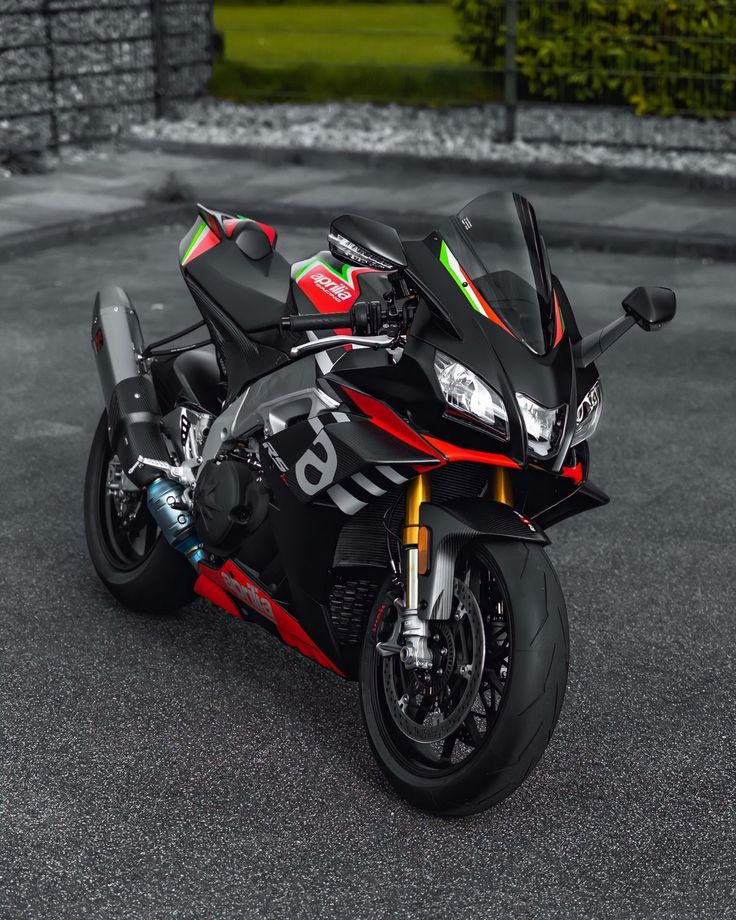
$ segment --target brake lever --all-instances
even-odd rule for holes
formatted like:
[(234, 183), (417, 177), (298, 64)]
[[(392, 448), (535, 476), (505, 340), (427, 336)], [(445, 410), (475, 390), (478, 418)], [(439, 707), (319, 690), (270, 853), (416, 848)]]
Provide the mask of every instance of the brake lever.
[(378, 335), (374, 336), (340, 335), (330, 336), (313, 340), (291, 348), (290, 353), (292, 358), (328, 349), (340, 345), (350, 344), (373, 348), (390, 348), (399, 343), (400, 333), (395, 335)]

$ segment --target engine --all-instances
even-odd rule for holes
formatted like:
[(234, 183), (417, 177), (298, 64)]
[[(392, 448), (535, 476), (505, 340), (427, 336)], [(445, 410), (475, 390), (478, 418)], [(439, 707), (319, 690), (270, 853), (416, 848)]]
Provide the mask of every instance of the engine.
[(199, 472), (193, 494), (193, 515), (195, 530), (207, 551), (220, 555), (227, 555), (235, 551), (246, 536), (256, 530), (267, 517), (269, 497), (261, 478), (260, 467), (254, 458), (247, 454), (232, 453), (206, 462)]

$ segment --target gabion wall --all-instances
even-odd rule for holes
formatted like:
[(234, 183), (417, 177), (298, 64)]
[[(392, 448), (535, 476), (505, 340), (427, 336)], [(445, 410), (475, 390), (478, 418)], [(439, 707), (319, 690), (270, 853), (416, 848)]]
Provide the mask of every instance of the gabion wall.
[(109, 139), (127, 126), (165, 113), (174, 100), (196, 97), (204, 91), (211, 67), (211, 0), (0, 0), (0, 161), (15, 153), (38, 150), (64, 143)]

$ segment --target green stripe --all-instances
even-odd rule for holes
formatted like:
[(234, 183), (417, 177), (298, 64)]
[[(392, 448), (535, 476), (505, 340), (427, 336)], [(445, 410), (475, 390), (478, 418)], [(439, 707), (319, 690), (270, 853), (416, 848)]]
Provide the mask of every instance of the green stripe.
[(199, 226), (193, 238), (182, 259), (182, 264), (186, 261), (193, 249), (197, 245), (204, 233), (208, 228), (204, 221), (201, 221)]
[(297, 282), (306, 272), (310, 270), (315, 263), (320, 260), (314, 259), (310, 259), (294, 277)]
[(318, 264), (327, 271), (340, 278), (349, 284), (351, 283), (349, 279), (349, 271), (355, 267), (345, 264), (340, 272), (339, 271), (318, 258), (313, 258), (303, 267), (295, 277), (297, 281), (308, 271)]
[(440, 260), (446, 269), (470, 303), (474, 310), (485, 316), (484, 312), (480, 307), (473, 299), (468, 287), (463, 284), (463, 280), (459, 277), (450, 264), (448, 254), (448, 248), (444, 240), (441, 242)]

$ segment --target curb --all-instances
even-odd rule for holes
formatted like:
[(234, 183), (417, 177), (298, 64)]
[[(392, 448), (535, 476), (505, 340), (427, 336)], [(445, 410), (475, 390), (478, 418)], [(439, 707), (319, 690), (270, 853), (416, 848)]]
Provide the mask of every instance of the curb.
[(228, 159), (244, 159), (275, 164), (340, 168), (347, 167), (363, 167), (450, 172), (473, 176), (592, 181), (608, 181), (620, 183), (729, 191), (736, 191), (736, 176), (722, 176), (681, 173), (659, 168), (621, 167), (599, 164), (573, 163), (562, 164), (538, 163), (519, 163), (513, 160), (479, 161), (447, 156), (439, 157), (423, 157), (408, 153), (353, 151), (311, 148), (265, 148), (255, 145), (228, 145), (139, 138), (127, 135), (119, 141), (123, 147), (153, 152)]
[(35, 229), (16, 232), (6, 239), (0, 238), (0, 262), (16, 257), (32, 255), (40, 251), (77, 242), (91, 242), (98, 238), (111, 236), (138, 228), (142, 225), (161, 225), (169, 220), (184, 219), (193, 213), (194, 205), (187, 203), (154, 203), (147, 205), (141, 205), (110, 213), (65, 221)]
[[(668, 232), (632, 230), (558, 221), (547, 221), (542, 224), (542, 231), (550, 247), (634, 254), (736, 261), (736, 238), (711, 234), (686, 237)], [(0, 262), (75, 242), (88, 242), (145, 226), (151, 227), (179, 221), (183, 223), (194, 218), (195, 212), (194, 202), (152, 203), (111, 213), (67, 221), (33, 230), (19, 232), (6, 239), (0, 238)], [(275, 206), (253, 203), (250, 208), (261, 218), (276, 226), (324, 226), (325, 233), (335, 215), (334, 209), (313, 207)], [(372, 218), (391, 224), (402, 233), (425, 235), (445, 214), (426, 212), (403, 213), (370, 210)], [(233, 208), (232, 202), (207, 201), (211, 207)]]

